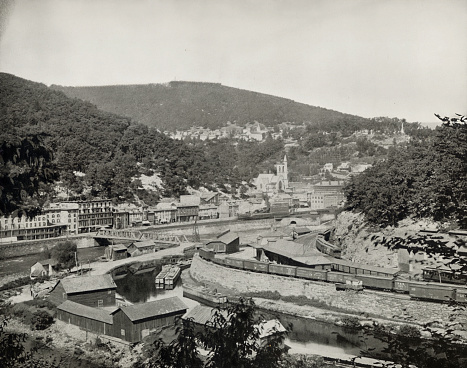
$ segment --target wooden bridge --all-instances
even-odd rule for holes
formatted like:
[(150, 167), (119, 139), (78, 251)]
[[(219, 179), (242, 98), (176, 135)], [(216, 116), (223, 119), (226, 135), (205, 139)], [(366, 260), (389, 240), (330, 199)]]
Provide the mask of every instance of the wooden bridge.
[(142, 241), (149, 240), (169, 242), (177, 243), (188, 242), (188, 240), (185, 235), (180, 236), (171, 234), (164, 233), (150, 232), (144, 232), (137, 230), (130, 230), (100, 229), (94, 237), (97, 238), (113, 239), (120, 240), (125, 240)]

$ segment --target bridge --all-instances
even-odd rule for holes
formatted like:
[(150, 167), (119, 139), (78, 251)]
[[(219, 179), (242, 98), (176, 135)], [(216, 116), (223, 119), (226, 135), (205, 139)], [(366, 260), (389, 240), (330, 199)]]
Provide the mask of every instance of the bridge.
[(171, 234), (164, 233), (150, 232), (144, 232), (137, 230), (131, 230), (123, 229), (125, 230), (107, 229), (99, 229), (94, 237), (94, 238), (124, 240), (140, 241), (151, 240), (162, 242), (172, 243), (176, 243), (189, 242), (185, 235), (180, 236)]

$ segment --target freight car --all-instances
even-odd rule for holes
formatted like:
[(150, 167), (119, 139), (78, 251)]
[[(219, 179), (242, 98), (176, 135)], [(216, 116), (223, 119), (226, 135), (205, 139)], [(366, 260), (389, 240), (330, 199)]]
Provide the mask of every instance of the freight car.
[(201, 258), (212, 261), (215, 257), (215, 252), (212, 250), (204, 247), (199, 249), (199, 254)]
[(341, 251), (340, 247), (337, 246), (326, 241), (323, 237), (319, 236), (318, 236), (316, 240), (316, 247), (320, 252), (331, 256), (335, 258), (340, 258), (341, 256)]
[(461, 303), (467, 303), (467, 288), (457, 285), (438, 283), (430, 283), (407, 280), (400, 278), (396, 275), (387, 274), (387, 269), (382, 269), (379, 273), (372, 269), (370, 274), (364, 265), (362, 269), (356, 263), (351, 267), (346, 269), (347, 273), (339, 271), (321, 270), (309, 268), (261, 262), (250, 260), (237, 259), (228, 257), (222, 258), (213, 257), (212, 252), (201, 248), (199, 254), (204, 259), (220, 265), (243, 270), (266, 273), (290, 277), (296, 277), (310, 280), (330, 282), (336, 284), (345, 284), (355, 279), (361, 282), (363, 287), (366, 288), (403, 293), (408, 293), (412, 299), (416, 299), (440, 302), (447, 302), (451, 300)]
[(422, 269), (422, 276), (424, 280), (430, 282), (430, 281), (448, 283), (454, 284), (467, 285), (467, 274), (460, 273), (447, 268), (443, 269), (427, 267), (427, 268)]
[(416, 282), (411, 282), (409, 286), (409, 293), (410, 297), (414, 299), (434, 301), (448, 302), (456, 299), (456, 289), (442, 284), (436, 284)]

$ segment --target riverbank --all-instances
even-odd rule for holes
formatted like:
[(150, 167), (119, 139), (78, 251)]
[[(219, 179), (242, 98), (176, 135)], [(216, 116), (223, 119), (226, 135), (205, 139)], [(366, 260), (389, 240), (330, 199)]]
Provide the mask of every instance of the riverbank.
[(466, 338), (467, 314), (463, 311), (457, 311), (445, 304), (419, 301), (415, 301), (399, 294), (367, 291), (357, 293), (351, 292), (336, 291), (334, 285), (326, 283), (251, 272), (228, 268), (208, 262), (195, 255), (190, 271), (191, 286), (205, 287), (208, 285), (212, 289), (231, 297), (246, 296), (252, 296), (260, 308), (293, 315), (336, 323), (341, 323), (344, 316), (356, 316), (362, 325), (371, 325), (375, 322), (381, 324), (410, 324), (420, 327), (428, 324), (435, 328), (454, 330), (455, 334)]

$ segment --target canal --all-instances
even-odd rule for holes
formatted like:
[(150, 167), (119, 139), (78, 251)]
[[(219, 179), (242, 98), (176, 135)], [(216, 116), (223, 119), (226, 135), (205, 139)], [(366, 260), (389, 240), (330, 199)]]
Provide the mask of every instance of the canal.
[[(273, 314), (261, 313), (266, 318), (278, 318), (284, 326), (290, 330), (289, 334), (286, 340), (286, 344), (291, 347), (290, 352), (297, 353), (318, 354), (336, 358), (349, 358), (359, 355), (360, 351), (359, 340), (358, 336), (353, 336), (345, 332), (342, 327), (316, 321), (298, 318), (282, 314)], [(157, 266), (156, 268), (148, 272), (137, 274), (132, 274), (131, 272), (119, 271), (113, 274), (115, 282), (117, 285), (117, 293), (133, 303), (141, 303), (170, 297), (177, 296), (190, 308), (200, 304), (190, 299), (183, 297), (182, 279), (179, 280), (177, 286), (172, 290), (166, 290), (156, 289), (155, 284), (155, 276), (161, 271), (161, 266)]]

